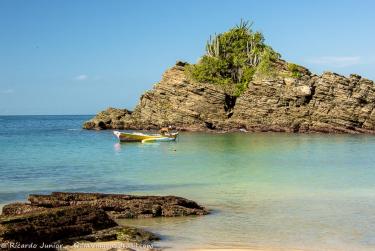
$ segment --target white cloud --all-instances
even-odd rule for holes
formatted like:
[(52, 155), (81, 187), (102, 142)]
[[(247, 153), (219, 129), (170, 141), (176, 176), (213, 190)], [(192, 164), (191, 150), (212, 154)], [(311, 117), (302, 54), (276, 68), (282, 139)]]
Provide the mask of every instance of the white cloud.
[(1, 90), (0, 93), (3, 94), (10, 94), (14, 93), (14, 90), (12, 89), (4, 89), (6, 90)]
[(74, 79), (78, 81), (83, 81), (88, 79), (88, 76), (84, 74), (79, 75), (74, 78)]
[(327, 66), (342, 67), (346, 67), (360, 64), (361, 62), (361, 58), (358, 56), (324, 56), (316, 58), (315, 58), (308, 60), (308, 62), (314, 64)]

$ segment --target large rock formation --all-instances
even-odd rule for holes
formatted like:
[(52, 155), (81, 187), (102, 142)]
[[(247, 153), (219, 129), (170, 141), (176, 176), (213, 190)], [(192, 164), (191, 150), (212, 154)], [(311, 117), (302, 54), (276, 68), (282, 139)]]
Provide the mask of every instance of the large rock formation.
[(301, 132), (331, 132), (354, 133), (375, 133), (375, 87), (373, 82), (357, 75), (346, 77), (333, 73), (327, 72), (319, 76), (312, 74), (306, 69), (300, 67), (299, 76), (294, 78), (287, 71), (287, 63), (280, 60), (279, 73), (273, 77), (254, 78), (245, 92), (238, 97), (230, 95), (220, 86), (213, 84), (197, 83), (186, 77), (184, 65), (180, 62), (165, 72), (161, 81), (150, 91), (141, 96), (140, 102), (133, 112), (123, 109), (110, 108), (100, 113), (91, 120), (84, 123), (83, 127), (87, 129), (157, 129), (161, 127), (170, 126), (180, 130), (215, 130), (232, 131), (237, 130), (262, 131)]

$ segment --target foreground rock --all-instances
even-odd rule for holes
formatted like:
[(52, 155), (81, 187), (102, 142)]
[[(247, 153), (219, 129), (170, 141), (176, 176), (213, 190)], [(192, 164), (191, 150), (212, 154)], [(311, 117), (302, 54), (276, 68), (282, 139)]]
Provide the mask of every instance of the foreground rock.
[(109, 194), (85, 193), (66, 193), (56, 192), (49, 195), (30, 195), (27, 203), (13, 203), (3, 207), (3, 213), (0, 217), (0, 242), (25, 244), (32, 243), (37, 245), (48, 244), (72, 244), (77, 241), (110, 241), (115, 240), (140, 243), (149, 243), (159, 238), (155, 235), (147, 231), (132, 227), (120, 226), (113, 220), (119, 218), (156, 217), (162, 216), (169, 217), (191, 215), (203, 215), (209, 212), (193, 201), (173, 196), (140, 196)]
[(59, 240), (64, 240), (75, 236), (91, 234), (98, 230), (110, 228), (117, 226), (117, 224), (106, 214), (104, 210), (97, 209), (86, 205), (78, 206), (56, 208), (32, 213), (32, 212), (11, 217), (6, 217), (2, 216), (0, 219), (0, 237), (2, 242), (12, 242), (29, 243), (42, 244), (43, 242), (48, 243), (52, 243)]
[(129, 195), (107, 194), (85, 193), (69, 193), (55, 192), (50, 195), (30, 195), (28, 199), (30, 203), (15, 203), (4, 206), (3, 211), (3, 215), (14, 215), (32, 212), (42, 211), (47, 209), (67, 206), (86, 205), (90, 205), (91, 207), (101, 209), (105, 211), (114, 218), (130, 218), (153, 217), (163, 216), (168, 217), (194, 215), (204, 215), (208, 213), (206, 209), (199, 205), (195, 202), (184, 198), (173, 196), (137, 196)]
[(277, 77), (267, 78), (256, 78), (249, 83), (249, 87), (240, 97), (235, 97), (228, 94), (218, 85), (203, 83), (195, 83), (186, 77), (184, 66), (180, 63), (165, 72), (161, 81), (151, 90), (142, 95), (139, 103), (133, 112), (123, 109), (110, 108), (100, 113), (90, 121), (84, 123), (83, 127), (87, 129), (156, 129), (167, 126), (171, 126), (181, 130), (210, 130), (233, 131), (237, 130), (258, 131), (307, 132), (371, 133), (375, 133), (375, 89), (374, 82), (356, 75), (346, 77), (327, 72), (319, 76), (310, 73), (307, 69), (301, 68), (299, 78), (294, 78), (282, 71), (288, 65), (284, 62), (280, 62), (280, 73)]
[(63, 241), (65, 245), (66, 244), (72, 244), (78, 242), (97, 242), (112, 241), (116, 240), (131, 243), (147, 244), (151, 243), (160, 239), (158, 236), (152, 233), (145, 230), (134, 227), (126, 226), (118, 226), (107, 229), (96, 231), (88, 235), (69, 238)]

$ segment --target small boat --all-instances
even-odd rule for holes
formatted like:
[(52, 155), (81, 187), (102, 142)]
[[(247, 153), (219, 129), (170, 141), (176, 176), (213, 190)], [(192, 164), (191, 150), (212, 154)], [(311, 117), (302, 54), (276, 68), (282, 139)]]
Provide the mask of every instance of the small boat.
[(159, 134), (147, 134), (135, 132), (127, 132), (113, 131), (113, 134), (122, 142), (140, 142), (144, 143), (148, 142), (169, 141), (175, 141), (178, 135), (178, 132), (173, 133)]

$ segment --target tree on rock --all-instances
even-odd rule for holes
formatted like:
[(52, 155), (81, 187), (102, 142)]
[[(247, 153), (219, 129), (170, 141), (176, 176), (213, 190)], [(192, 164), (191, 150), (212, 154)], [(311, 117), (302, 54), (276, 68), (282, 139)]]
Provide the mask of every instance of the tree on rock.
[(216, 35), (208, 40), (206, 46), (206, 54), (201, 58), (197, 64), (189, 65), (186, 66), (188, 75), (193, 79), (200, 82), (207, 82), (221, 85), (234, 95), (238, 96), (245, 90), (255, 74), (259, 74), (266, 75), (271, 73), (273, 67), (272, 63), (281, 57), (269, 46), (264, 43), (264, 38), (262, 33), (252, 31), (250, 22), (241, 20), (240, 24), (223, 33)]

